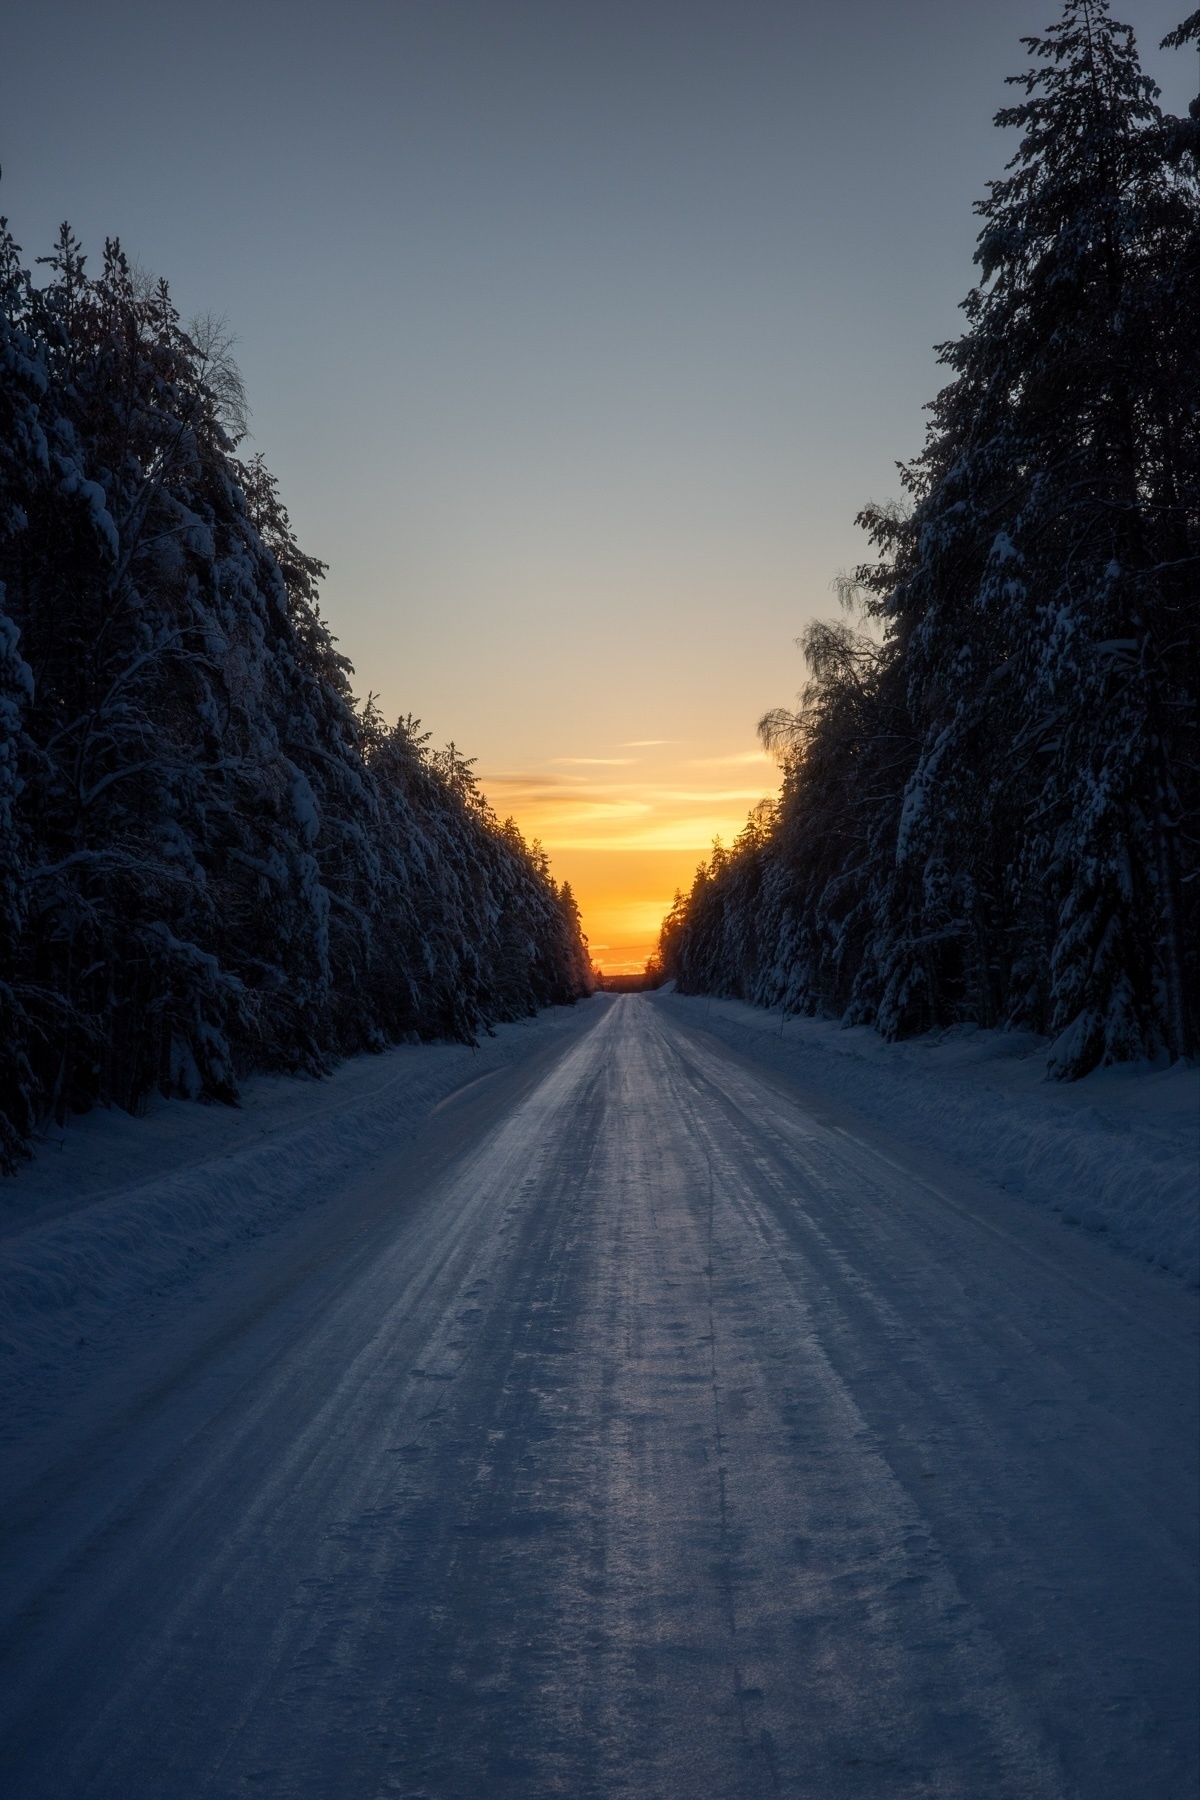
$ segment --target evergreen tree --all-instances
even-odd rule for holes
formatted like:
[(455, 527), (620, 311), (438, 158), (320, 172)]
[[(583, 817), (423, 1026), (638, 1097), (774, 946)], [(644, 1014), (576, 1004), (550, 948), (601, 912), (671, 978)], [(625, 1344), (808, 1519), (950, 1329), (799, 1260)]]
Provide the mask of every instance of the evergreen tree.
[[(1038, 66), (1015, 79), (1028, 97), (997, 119), (1024, 134), (1009, 173), (982, 204), (981, 283), (965, 303), (971, 330), (941, 353), (957, 377), (936, 401), (929, 446), (907, 477), (920, 502), (904, 526), (867, 516), (878, 538), (899, 551), (899, 565), (874, 578), (883, 607), (912, 627), (905, 649), (910, 706), (923, 742), (898, 823), (897, 868), (909, 878), (890, 982), (903, 982), (930, 942), (953, 947), (924, 982), (930, 1000), (916, 1019), (881, 1019), (892, 1030), (946, 1015), (957, 1001), (988, 1022), (1002, 1016), (1046, 1025), (1056, 1040), (1054, 1066), (1065, 1075), (1155, 1048), (1161, 1031), (1177, 1055), (1195, 1041), (1188, 1001), (1178, 833), (1186, 709), (1196, 696), (1195, 506), (1186, 493), (1197, 465), (1196, 184), (1164, 163), (1162, 121), (1127, 28), (1109, 19), (1106, 0), (1073, 0), (1044, 38), (1025, 40)], [(1010, 965), (1004, 942), (1022, 945)]]
[[(7, 613), (5, 587), (0, 581), (0, 1042), (9, 1047), (0, 1061), (0, 1172), (11, 1171), (37, 1115), (35, 1084), (28, 1059), (29, 1022), (14, 975), (23, 922), (25, 861), (17, 810), (23, 784), (20, 769), (26, 710), (33, 691), (32, 676), (19, 650), (19, 631)], [(38, 346), (17, 325), (28, 283), (5, 219), (0, 219), (0, 546), (26, 527), (28, 503), (48, 464), (45, 439), (38, 421), (38, 405), (47, 384)]]
[[(881, 559), (859, 571), (859, 590), (887, 633), (882, 648), (842, 627), (819, 627), (806, 644), (814, 677), (800, 716), (764, 720), (767, 738), (788, 750), (780, 822), (756, 857), (762, 866), (756, 951), (745, 920), (746, 869), (710, 868), (673, 940), (682, 970), (713, 935), (714, 908), (739, 942), (717, 958), (727, 985), (740, 957), (752, 996), (844, 1013), (894, 1036), (959, 1019), (1030, 1025), (1052, 1036), (1051, 1069), (1072, 1078), (1104, 1061), (1197, 1048), (1198, 578), (1200, 571), (1200, 200), (1193, 121), (1164, 120), (1127, 28), (1110, 19), (1106, 0), (1069, 0), (1058, 24), (1026, 43), (1034, 66), (1014, 79), (1026, 96), (997, 119), (1022, 134), (1009, 171), (981, 204), (980, 283), (965, 302), (969, 330), (939, 352), (954, 377), (935, 402), (925, 453), (903, 472), (910, 505), (867, 508), (861, 516)], [(1188, 42), (1200, 31), (1195, 15), (1173, 37)]]
[(370, 703), (360, 710), (317, 601), (324, 565), (302, 552), (269, 471), (236, 455), (246, 407), (226, 335), (208, 320), (186, 331), (164, 284), (142, 281), (111, 242), (95, 279), (65, 226), (41, 288), (31, 283), (8, 236), (0, 240), (0, 597), (0, 1024), (0, 1160), (8, 1164), (37, 1119), (104, 1101), (135, 1108), (150, 1089), (232, 1098), (240, 1071), (253, 1067), (326, 1068), (330, 1057), (415, 1036), (471, 1036), (492, 1022), (588, 991), (576, 919), (568, 923), (544, 861), (494, 820), (457, 750), (432, 754), (409, 720), (388, 731)]

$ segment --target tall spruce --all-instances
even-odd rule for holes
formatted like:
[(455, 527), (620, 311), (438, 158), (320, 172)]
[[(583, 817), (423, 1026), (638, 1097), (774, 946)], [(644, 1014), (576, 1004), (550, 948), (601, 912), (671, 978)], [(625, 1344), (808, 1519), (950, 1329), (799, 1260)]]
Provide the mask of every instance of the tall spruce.
[[(881, 1000), (885, 1029), (928, 1024), (963, 1002), (976, 1017), (1044, 1025), (1055, 1039), (1054, 1068), (1067, 1075), (1168, 1044), (1179, 1055), (1195, 1040), (1186, 979), (1189, 944), (1181, 893), (1179, 776), (1194, 723), (1196, 616), (1195, 482), (1200, 361), (1195, 327), (1197, 187), (1163, 158), (1164, 125), (1127, 28), (1109, 19), (1106, 0), (1074, 0), (1044, 38), (1025, 40), (1036, 66), (1014, 80), (1028, 96), (997, 119), (1023, 134), (1009, 173), (981, 204), (980, 283), (965, 303), (971, 330), (941, 353), (957, 378), (936, 400), (927, 451), (905, 476), (919, 503), (908, 520), (865, 516), (898, 565), (871, 572), (879, 605), (909, 626), (905, 647), (909, 702), (923, 745), (898, 821), (899, 914), (884, 933), (891, 965)], [(912, 1016), (887, 1017), (904, 994)]]
[(38, 1121), (103, 1101), (135, 1109), (151, 1089), (229, 1099), (247, 1068), (325, 1068), (331, 1057), (412, 1037), (460, 1036), (589, 990), (577, 916), (566, 912), (543, 859), (493, 818), (457, 752), (433, 753), (409, 720), (388, 730), (371, 704), (361, 709), (317, 601), (324, 565), (301, 551), (274, 482), (260, 459), (239, 459), (245, 402), (219, 326), (183, 327), (165, 284), (143, 280), (111, 242), (95, 278), (66, 226), (38, 285), (5, 232), (0, 239), (0, 983), (0, 1162), (8, 1167)]
[[(17, 810), (22, 789), (21, 754), (25, 738), (25, 714), (33, 691), (32, 676), (19, 648), (20, 632), (8, 613), (6, 589), (0, 580), (0, 1043), (8, 1047), (0, 1062), (0, 1172), (11, 1169), (36, 1119), (36, 1087), (28, 1057), (30, 1023), (13, 978), (24, 917), (25, 853)], [(0, 218), (0, 550), (25, 526), (31, 497), (48, 464), (47, 447), (37, 414), (47, 383), (40, 349), (18, 322), (24, 309), (28, 278), (5, 220)]]
[[(1026, 43), (1033, 65), (1013, 80), (1025, 97), (996, 118), (1022, 135), (1009, 169), (980, 205), (979, 283), (965, 302), (969, 330), (938, 353), (954, 377), (934, 403), (925, 452), (902, 472), (910, 503), (861, 514), (881, 559), (859, 571), (860, 593), (886, 632), (881, 648), (845, 629), (807, 642), (814, 679), (800, 717), (764, 720), (767, 737), (789, 749), (779, 821), (767, 844), (741, 850), (762, 860), (769, 942), (741, 983), (755, 995), (848, 1014), (893, 1037), (960, 1019), (1030, 1026), (1052, 1037), (1051, 1071), (1072, 1078), (1105, 1061), (1197, 1049), (1198, 826), (1196, 703), (1200, 680), (1200, 199), (1193, 122), (1163, 119), (1128, 28), (1111, 20), (1105, 0), (1069, 0), (1058, 24)], [(697, 922), (719, 903), (737, 909), (728, 864), (696, 894)], [(672, 924), (677, 960), (695, 948), (690, 919)], [(1196, 16), (1175, 37), (1196, 37)]]

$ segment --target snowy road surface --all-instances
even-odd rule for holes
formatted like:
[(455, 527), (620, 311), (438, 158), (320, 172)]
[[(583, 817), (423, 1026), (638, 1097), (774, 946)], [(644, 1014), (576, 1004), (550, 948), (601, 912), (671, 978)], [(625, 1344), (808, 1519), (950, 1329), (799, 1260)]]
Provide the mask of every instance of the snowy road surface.
[(1178, 1284), (813, 1102), (643, 996), (597, 1003), (595, 1028), (560, 1041), (535, 1070), (496, 1071), (442, 1106), (423, 1135), (352, 1183), (329, 1225), (179, 1367), (164, 1352), (160, 1380), (8, 1495), (0, 1602), (1, 1790), (12, 1800), (199, 1800), (200, 1796), (661, 1797), (1013, 1796), (1192, 1800), (1196, 1789), (1195, 1299)]

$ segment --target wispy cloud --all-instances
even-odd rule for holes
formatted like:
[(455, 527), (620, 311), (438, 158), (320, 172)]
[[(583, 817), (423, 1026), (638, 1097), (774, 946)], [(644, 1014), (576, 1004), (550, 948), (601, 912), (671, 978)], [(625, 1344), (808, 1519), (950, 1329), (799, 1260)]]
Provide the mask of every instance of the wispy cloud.
[[(730, 843), (739, 833), (751, 808), (779, 786), (779, 770), (771, 759), (757, 750), (731, 751), (724, 755), (683, 759), (675, 752), (667, 759), (562, 755), (540, 769), (480, 773), (481, 786), (499, 816), (514, 815), (526, 837), (539, 839), (551, 854), (633, 852), (679, 855), (688, 863), (707, 854), (716, 835)], [(627, 927), (606, 919), (599, 929), (610, 945), (622, 941)], [(652, 910), (661, 901), (657, 889), (641, 901)], [(641, 740), (641, 745), (685, 743), (689, 740)]]
[[(480, 773), (481, 787), (499, 816), (513, 815), (527, 839), (539, 839), (551, 857), (556, 876), (570, 880), (582, 907), (593, 955), (609, 969), (640, 968), (652, 949), (675, 887), (688, 888), (697, 865), (709, 857), (714, 837), (731, 844), (743, 827), (748, 813), (765, 794), (777, 792), (780, 773), (773, 760), (757, 749), (734, 749), (708, 756), (682, 755), (706, 748), (702, 739), (638, 740), (611, 746), (614, 755), (560, 755), (537, 765)], [(614, 752), (662, 748), (664, 755), (632, 757)]]
[(763, 750), (753, 750), (717, 757), (688, 759), (683, 766), (696, 768), (705, 767), (746, 766), (752, 765), (767, 768), (776, 768), (775, 759)]
[(494, 803), (494, 794), (501, 790), (533, 796), (565, 797), (588, 785), (587, 778), (545, 773), (504, 773), (479, 776), (481, 786)]

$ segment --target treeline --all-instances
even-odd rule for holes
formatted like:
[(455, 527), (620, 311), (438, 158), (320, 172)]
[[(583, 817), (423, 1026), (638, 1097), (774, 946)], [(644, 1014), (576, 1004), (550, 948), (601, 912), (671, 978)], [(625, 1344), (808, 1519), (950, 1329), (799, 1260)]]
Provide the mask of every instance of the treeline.
[(67, 227), (35, 283), (5, 225), (0, 225), (0, 1167), (10, 1168), (41, 1121), (102, 1102), (134, 1109), (151, 1090), (230, 1099), (250, 1068), (322, 1070), (335, 1057), (416, 1037), (459, 1037), (589, 991), (590, 969), (570, 889), (556, 889), (543, 854), (492, 815), (456, 747), (434, 752), (411, 718), (389, 726), (371, 701), (360, 705), (317, 603), (323, 565), (299, 550), (275, 483), (260, 459), (240, 460), (245, 400), (225, 339), (211, 323), (184, 329), (165, 285), (141, 279), (112, 242), (94, 278)]
[[(1200, 99), (1184, 121), (1161, 114), (1128, 29), (1110, 19), (1105, 0), (1072, 0), (1045, 37), (1025, 39), (1033, 64), (1014, 80), (1025, 97), (996, 118), (1022, 135), (1007, 172), (980, 205), (979, 284), (966, 300), (967, 332), (939, 350), (952, 378), (933, 404), (924, 453), (901, 471), (906, 499), (859, 515), (879, 556), (841, 586), (849, 618), (811, 626), (802, 640), (811, 676), (798, 711), (769, 713), (759, 730), (784, 763), (780, 801), (760, 807), (732, 848), (718, 850), (665, 922), (659, 960), (680, 987), (872, 1025), (890, 1039), (961, 1021), (1030, 1028), (1051, 1038), (1050, 1071), (1071, 1079), (1104, 1062), (1198, 1052), (1200, 862)], [(1199, 11), (1165, 41), (1177, 47), (1200, 39)]]

